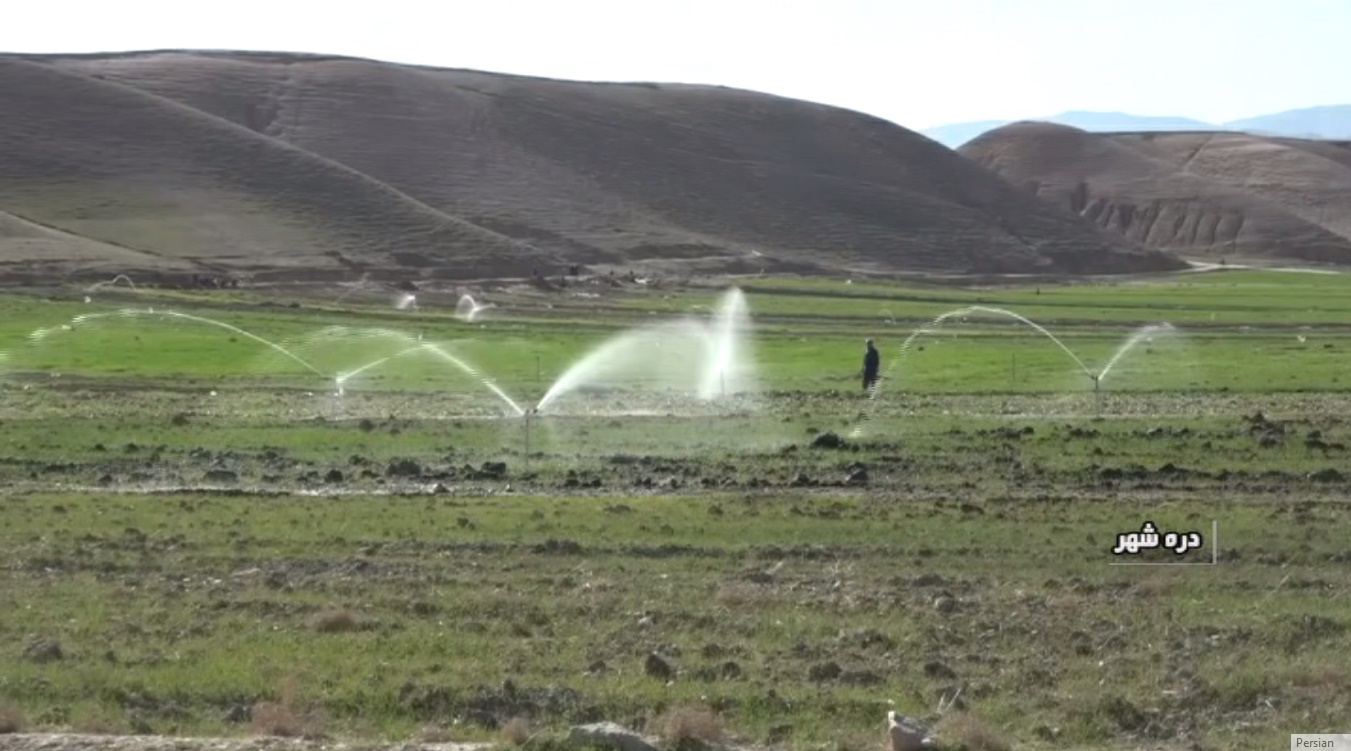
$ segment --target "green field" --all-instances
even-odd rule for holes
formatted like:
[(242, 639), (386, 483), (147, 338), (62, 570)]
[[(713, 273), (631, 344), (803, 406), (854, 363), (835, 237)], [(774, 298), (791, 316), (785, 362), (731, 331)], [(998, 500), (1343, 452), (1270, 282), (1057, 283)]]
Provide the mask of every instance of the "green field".
[[(421, 292), (417, 309), (397, 310), (381, 296), (103, 289), (0, 297), (0, 713), (33, 728), (223, 736), (304, 731), (357, 740), (507, 738), (525, 721), (541, 743), (577, 722), (606, 719), (660, 734), (674, 712), (707, 710), (735, 742), (790, 748), (879, 749), (887, 709), (936, 721), (943, 746), (979, 749), (991, 733), (1019, 748), (1269, 748), (1296, 732), (1337, 732), (1351, 711), (1351, 520), (1349, 516), (1351, 276), (1229, 270), (1145, 280), (977, 289), (935, 284), (756, 278), (741, 281), (753, 319), (754, 391), (704, 403), (667, 388), (691, 381), (702, 352), (668, 343), (526, 421), (483, 385), (486, 378), (527, 409), (574, 363), (610, 336), (687, 314), (706, 318), (721, 288), (487, 290), (493, 308), (471, 323), (453, 317), (456, 294)], [(1202, 550), (1114, 558), (1115, 537), (1149, 521), (1163, 532), (1200, 532)], [(878, 339), (886, 378), (873, 400), (859, 391), (862, 338)], [(902, 342), (946, 312), (975, 304), (1027, 315), (1065, 344), (1001, 314), (974, 313)], [(1091, 379), (1141, 327), (1164, 323), (1119, 359), (1095, 391)], [(281, 701), (288, 722), (265, 721), (266, 703)], [(423, 346), (432, 344), (469, 366), (471, 374)], [(370, 364), (337, 393), (334, 378)], [(652, 652), (674, 672), (650, 675)], [(1190, 566), (1114, 566), (1128, 561)]]

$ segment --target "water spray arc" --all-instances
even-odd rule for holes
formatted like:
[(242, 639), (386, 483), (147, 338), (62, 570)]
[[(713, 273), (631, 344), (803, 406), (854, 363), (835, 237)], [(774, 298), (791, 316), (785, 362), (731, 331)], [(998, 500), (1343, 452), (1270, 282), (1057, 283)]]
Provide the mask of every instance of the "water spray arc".
[(495, 307), (495, 304), (489, 303), (479, 304), (474, 298), (467, 294), (464, 294), (458, 299), (454, 316), (460, 320), (467, 322), (472, 322), (476, 320), (482, 312)]
[(87, 287), (83, 291), (85, 294), (95, 292), (105, 287), (115, 286), (120, 282), (124, 282), (126, 286), (133, 290), (137, 290), (137, 286), (131, 278), (124, 274), (120, 274), (108, 280), (97, 282)]
[(497, 396), (519, 416), (527, 415), (527, 411), (508, 395), (490, 379), (483, 375), (475, 368), (456, 356), (451, 354), (437, 344), (424, 344), (424, 348), (440, 359), (454, 365), (467, 374), (479, 380), (481, 384)]
[(255, 341), (277, 352), (320, 377), (329, 377), (323, 371), (281, 345), (232, 324), (204, 317), (171, 310), (157, 310), (153, 308), (137, 309), (129, 308), (110, 312), (82, 314), (75, 317), (67, 324), (59, 327), (44, 328), (33, 331), (29, 336), (30, 341), (35, 343), (58, 331), (69, 331), (82, 324), (95, 320), (119, 317), (153, 317), (174, 318), (213, 326), (227, 330)]
[[(473, 378), (502, 404), (506, 415), (522, 418), (525, 462), (530, 463), (540, 416), (557, 407), (558, 398), (582, 388), (604, 384), (614, 377), (632, 378), (634, 369), (704, 402), (715, 402), (754, 391), (755, 369), (750, 350), (751, 318), (745, 294), (738, 287), (724, 291), (705, 318), (690, 316), (629, 329), (602, 343), (566, 369), (533, 405), (520, 403), (457, 352), (452, 344), (423, 341), (422, 337), (388, 329), (352, 329), (338, 325), (321, 331), (298, 343), (273, 341), (231, 323), (176, 310), (155, 307), (131, 308), (78, 315), (63, 325), (33, 330), (29, 339), (39, 344), (55, 333), (79, 329), (99, 320), (144, 318), (183, 321), (217, 328), (259, 344), (330, 385), (334, 396), (343, 398), (352, 388), (356, 379), (409, 357), (429, 357)], [(338, 364), (334, 359), (342, 350), (322, 355), (306, 347), (328, 348), (331, 344), (366, 353), (368, 360)], [(481, 304), (465, 295), (456, 313), (471, 321), (492, 305)], [(410, 307), (416, 304), (410, 294), (400, 299)], [(541, 369), (537, 361), (536, 379)]]
[[(489, 378), (462, 358), (452, 353), (440, 344), (424, 342), (399, 332), (380, 330), (362, 332), (391, 337), (407, 345), (401, 351), (366, 363), (352, 370), (335, 375), (325, 371), (283, 345), (226, 322), (172, 310), (149, 308), (141, 309), (129, 308), (109, 312), (81, 314), (62, 326), (37, 329), (28, 335), (31, 343), (40, 343), (56, 332), (71, 331), (83, 324), (102, 319), (146, 317), (179, 319), (221, 328), (259, 343), (299, 365), (309, 372), (333, 384), (337, 395), (344, 395), (348, 381), (357, 376), (394, 360), (418, 353), (426, 353), (456, 368), (477, 381), (497, 397), (518, 416), (525, 415), (525, 409)], [(323, 334), (331, 335), (336, 331), (332, 328)]]
[(339, 327), (323, 332), (320, 336), (332, 337), (341, 334), (356, 334), (373, 337), (390, 339), (404, 344), (404, 348), (390, 355), (378, 358), (338, 375), (332, 379), (339, 395), (344, 393), (348, 381), (362, 374), (380, 367), (390, 362), (416, 354), (428, 354), (468, 375), (493, 394), (517, 416), (525, 416), (526, 410), (491, 379), (463, 358), (450, 352), (445, 345), (432, 342), (425, 342), (403, 333), (386, 329), (369, 329), (353, 331)]
[(888, 365), (882, 379), (874, 384), (868, 395), (868, 405), (861, 420), (851, 433), (854, 438), (859, 438), (872, 418), (882, 383), (892, 380), (892, 373), (909, 352), (914, 341), (922, 336), (933, 334), (948, 320), (967, 316), (973, 313), (985, 313), (1008, 318), (1026, 325), (1047, 338), (1069, 357), (1077, 367), (1092, 384), (1094, 392), (1099, 392), (1102, 382), (1124, 356), (1142, 342), (1148, 341), (1154, 334), (1174, 330), (1170, 323), (1148, 325), (1136, 330), (1116, 351), (1101, 370), (1095, 371), (1061, 340), (1043, 326), (1016, 312), (1001, 308), (977, 305), (960, 308), (943, 313), (924, 326), (916, 329), (901, 343), (896, 355)]
[(377, 359), (364, 364), (354, 369), (340, 374), (334, 377), (334, 382), (337, 395), (341, 396), (345, 394), (345, 386), (348, 381), (368, 371), (373, 370), (387, 363), (400, 358), (423, 351), (423, 345), (417, 345), (388, 356)]
[(744, 293), (737, 287), (723, 294), (709, 322), (688, 317), (646, 325), (625, 331), (603, 342), (569, 367), (547, 390), (533, 411), (545, 413), (562, 397), (583, 388), (600, 384), (611, 378), (633, 378), (646, 373), (653, 379), (691, 392), (699, 399), (708, 401), (753, 390), (754, 365), (748, 349), (752, 326)]
[(1094, 381), (1099, 382), (1105, 378), (1125, 355), (1141, 343), (1149, 341), (1155, 334), (1167, 333), (1175, 330), (1171, 324), (1163, 323), (1144, 326), (1134, 332), (1116, 351), (1097, 375)]

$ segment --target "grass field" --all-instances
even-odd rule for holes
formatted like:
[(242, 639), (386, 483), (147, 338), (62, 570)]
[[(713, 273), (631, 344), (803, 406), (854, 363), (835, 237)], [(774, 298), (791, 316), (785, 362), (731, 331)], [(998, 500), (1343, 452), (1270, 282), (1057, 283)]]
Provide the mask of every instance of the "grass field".
[[(753, 320), (757, 393), (701, 405), (659, 388), (693, 369), (686, 351), (644, 363), (646, 375), (575, 394), (527, 422), (447, 360), (401, 351), (436, 341), (528, 408), (591, 347), (629, 327), (709, 312), (722, 290), (486, 291), (497, 306), (472, 323), (453, 318), (455, 294), (419, 293), (419, 308), (397, 311), (381, 297), (109, 290), (0, 296), (0, 712), (36, 729), (226, 735), (309, 732), (362, 740), (517, 738), (527, 724), (537, 744), (581, 720), (610, 719), (660, 734), (670, 718), (706, 709), (735, 741), (756, 745), (863, 750), (879, 748), (887, 709), (936, 721), (944, 746), (1042, 748), (1270, 748), (1294, 732), (1339, 732), (1351, 709), (1351, 531), (1347, 494), (1351, 277), (1235, 270), (1111, 284), (972, 289), (936, 285), (755, 278), (743, 283)], [(1008, 308), (1045, 326), (1090, 370), (1100, 370), (1140, 326), (1170, 322), (1121, 358), (1097, 391), (1068, 353), (1025, 323), (978, 313), (914, 339), (902, 358), (901, 341), (948, 310), (972, 305)], [(1113, 556), (1117, 538), (1149, 521), (1162, 532), (1199, 532), (1201, 550)], [(887, 377), (874, 400), (861, 395), (857, 375), (863, 337), (879, 339)], [(334, 376), (389, 359), (334, 389)], [(248, 335), (280, 344), (308, 366)], [(205, 317), (243, 331), (164, 313)]]

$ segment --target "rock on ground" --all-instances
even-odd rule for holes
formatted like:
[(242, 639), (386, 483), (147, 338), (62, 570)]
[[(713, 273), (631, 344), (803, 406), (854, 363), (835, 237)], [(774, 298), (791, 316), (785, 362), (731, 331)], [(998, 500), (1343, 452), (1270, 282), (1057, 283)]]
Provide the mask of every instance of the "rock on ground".
[(659, 751), (654, 744), (639, 734), (613, 722), (602, 722), (593, 724), (575, 726), (570, 730), (569, 741), (572, 745), (580, 747), (589, 747), (610, 748), (616, 751)]

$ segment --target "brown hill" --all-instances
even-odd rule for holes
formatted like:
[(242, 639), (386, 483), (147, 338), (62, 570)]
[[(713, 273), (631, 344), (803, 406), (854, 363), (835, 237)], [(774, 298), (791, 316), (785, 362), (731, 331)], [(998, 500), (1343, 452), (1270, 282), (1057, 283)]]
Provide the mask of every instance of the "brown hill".
[[(139, 271), (190, 268), (201, 271), (240, 272), (293, 269), (320, 276), (327, 269), (346, 277), (356, 268), (391, 266), (403, 257), (439, 253), (453, 246), (458, 256), (491, 274), (536, 251), (518, 248), (510, 239), (446, 215), (354, 170), (226, 121), (130, 87), (28, 61), (0, 60), (0, 76), (10, 108), (0, 123), (0, 209), (30, 224), (86, 240), (70, 250), (52, 240), (45, 255), (31, 254), (32, 244), (3, 241), (3, 260), (29, 268), (82, 266), (93, 259)], [(97, 246), (114, 246), (117, 251), (101, 258)]]
[(1351, 154), (1351, 143), (1265, 137), (1231, 132), (1091, 133), (1067, 126), (1023, 121), (991, 131), (962, 146), (958, 152), (1037, 195), (1148, 246), (1187, 255), (1253, 259), (1285, 258), (1328, 263), (1351, 263)]
[[(182, 263), (225, 272), (265, 272), (303, 278), (371, 270), (462, 278), (561, 270), (565, 265), (685, 260), (710, 271), (776, 268), (977, 273), (1077, 273), (1163, 270), (1179, 265), (1025, 194), (923, 137), (889, 123), (845, 110), (749, 92), (704, 86), (583, 83), (397, 65), (355, 59), (281, 54), (161, 52), (78, 56), (14, 56), (0, 62), (8, 115), (0, 120), (0, 210), (36, 224), (120, 249), (107, 263)], [(0, 262), (80, 264), (77, 251), (42, 253), (0, 237)]]

